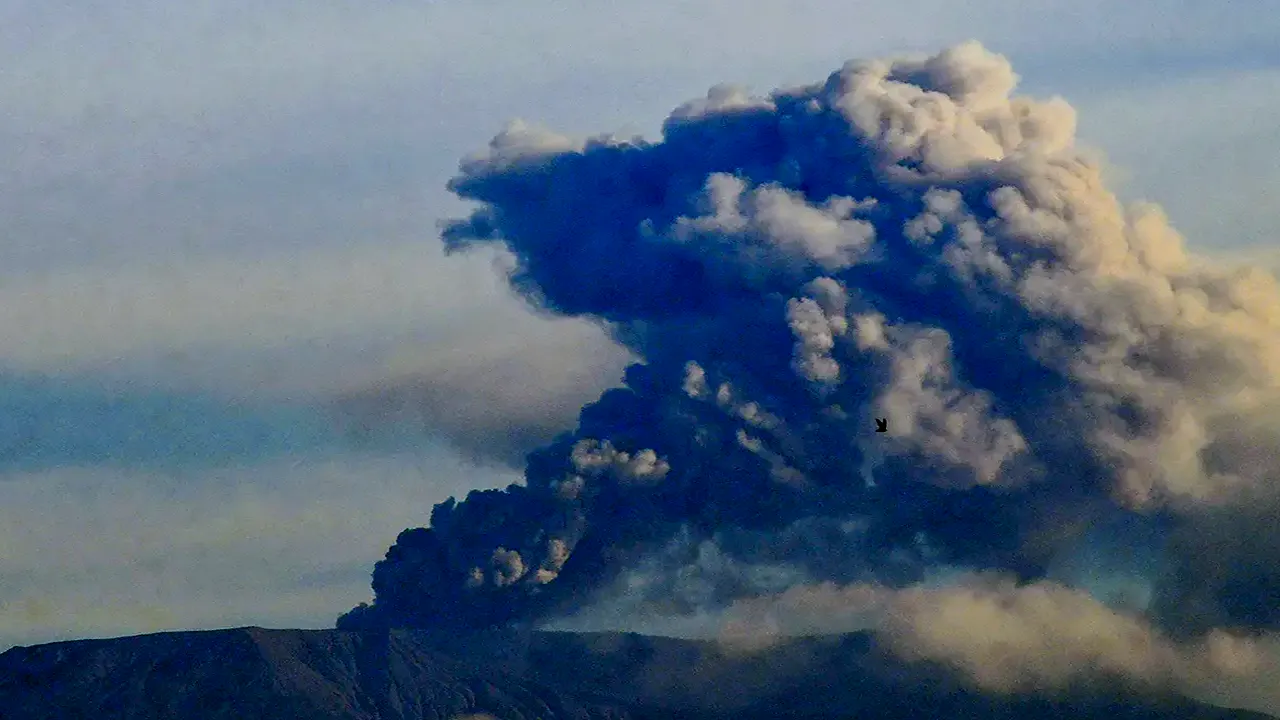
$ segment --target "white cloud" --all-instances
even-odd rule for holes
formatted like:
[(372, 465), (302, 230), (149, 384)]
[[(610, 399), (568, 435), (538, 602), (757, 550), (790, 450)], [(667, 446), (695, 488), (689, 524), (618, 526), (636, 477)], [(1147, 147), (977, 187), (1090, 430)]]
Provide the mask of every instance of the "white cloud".
[(1050, 582), (1021, 585), (1000, 576), (960, 575), (947, 582), (895, 589), (873, 584), (797, 586), (777, 595), (738, 602), (725, 614), (719, 637), (730, 647), (751, 653), (789, 635), (870, 629), (883, 649), (908, 662), (933, 662), (949, 668), (970, 685), (994, 693), (1069, 693), (1099, 682), (1121, 681), (1146, 690), (1175, 691), (1232, 706), (1246, 706), (1273, 712), (1280, 703), (1280, 690), (1275, 669), (1280, 661), (1280, 640), (1274, 637), (1250, 637), (1216, 629), (1192, 639), (1175, 639), (1164, 634), (1142, 616), (1109, 608), (1084, 592)]
[(0, 286), (0, 366), (29, 373), (88, 373), (104, 380), (242, 396), (286, 397), (325, 404), (343, 397), (348, 420), (373, 432), (408, 431), (417, 435), (440, 434), (475, 457), (519, 465), (524, 453), (574, 425), (580, 407), (618, 380), (629, 356), (599, 328), (584, 321), (544, 318), (529, 311), (498, 285), (501, 276), (483, 257), (442, 258), (438, 250), (421, 243), (314, 253), (303, 258), (227, 259), (108, 271), (99, 269), (20, 275)]

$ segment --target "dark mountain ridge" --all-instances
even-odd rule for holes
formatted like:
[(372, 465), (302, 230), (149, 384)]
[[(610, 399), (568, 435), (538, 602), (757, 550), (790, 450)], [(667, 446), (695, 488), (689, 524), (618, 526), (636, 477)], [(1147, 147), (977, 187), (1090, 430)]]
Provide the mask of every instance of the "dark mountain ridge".
[(869, 637), (858, 634), (798, 639), (752, 653), (715, 643), (615, 633), (492, 632), (463, 634), (425, 630), (355, 631), (242, 629), (176, 632), (104, 640), (82, 640), (12, 648), (0, 656), (0, 718), (6, 720), (91, 718), (97, 720), (148, 718), (290, 720), (447, 720), (483, 713), (504, 720), (560, 719), (587, 720), (739, 720), (773, 718), (1087, 718), (1265, 720), (1268, 716), (1207, 706), (1177, 697), (1157, 698), (1122, 690), (1083, 692), (1069, 699), (1028, 696), (1002, 697), (970, 692), (935, 670), (877, 662)]

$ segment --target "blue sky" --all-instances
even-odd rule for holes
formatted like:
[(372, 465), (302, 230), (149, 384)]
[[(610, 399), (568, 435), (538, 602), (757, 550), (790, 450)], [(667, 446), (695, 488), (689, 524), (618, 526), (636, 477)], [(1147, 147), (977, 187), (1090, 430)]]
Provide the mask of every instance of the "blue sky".
[[(741, 3), (667, 0), (625, 5), (541, 0), (460, 2), (218, 1), (0, 2), (0, 393), (0, 646), (66, 637), (245, 624), (329, 626), (337, 614), (369, 596), (367, 572), (401, 528), (425, 522), (431, 504), (452, 493), (511, 482), (518, 474), (505, 464), (521, 447), (572, 423), (575, 408), (616, 379), (626, 357), (591, 326), (533, 316), (507, 295), (488, 255), (444, 258), (435, 240), (436, 221), (462, 209), (443, 189), (461, 157), (477, 150), (513, 116), (582, 134), (611, 129), (652, 135), (671, 108), (724, 80), (760, 89), (820, 79), (848, 58), (939, 47), (973, 37), (1011, 57), (1027, 92), (1065, 95), (1080, 111), (1081, 136), (1110, 157), (1112, 180), (1126, 198), (1160, 201), (1197, 250), (1271, 257), (1280, 211), (1270, 199), (1280, 185), (1280, 14), (1262, 0), (1224, 4), (1166, 0), (1057, 2), (822, 1)], [(373, 427), (376, 443), (350, 431), (353, 424)], [(357, 411), (335, 411), (335, 401), (353, 396)]]

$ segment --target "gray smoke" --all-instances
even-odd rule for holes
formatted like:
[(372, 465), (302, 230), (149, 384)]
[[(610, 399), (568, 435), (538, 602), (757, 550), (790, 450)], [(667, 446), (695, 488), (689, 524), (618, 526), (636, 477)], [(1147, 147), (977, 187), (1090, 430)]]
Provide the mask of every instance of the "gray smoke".
[(1034, 691), (1065, 692), (1086, 684), (1118, 680), (1146, 689), (1229, 690), (1238, 695), (1245, 686), (1264, 684), (1276, 657), (1274, 640), (1264, 641), (1215, 630), (1193, 640), (1173, 641), (1139, 617), (1109, 608), (1087, 594), (1049, 581), (1020, 585), (996, 576), (963, 576), (943, 586), (914, 586), (900, 590), (865, 584), (837, 587), (831, 584), (793, 587), (779, 595), (737, 602), (726, 615), (721, 636), (727, 646), (752, 653), (790, 635), (873, 629), (882, 647), (904, 660), (941, 662), (978, 687), (1001, 693)]
[[(1016, 77), (1007, 61), (971, 42), (930, 57), (850, 62), (822, 82), (758, 97), (724, 86), (673, 111), (658, 141), (604, 136), (578, 141), (516, 123), (462, 165), (450, 188), (479, 208), (443, 230), (450, 251), (496, 243), (517, 258), (509, 283), (539, 309), (596, 320), (638, 358), (621, 386), (582, 408), (577, 429), (529, 456), (524, 484), (438, 505), (428, 527), (405, 531), (374, 571), (375, 601), (344, 616), (342, 626), (533, 621), (580, 607), (630, 569), (655, 564), (669, 577), (648, 590), (656, 598), (697, 579), (689, 605), (720, 604), (777, 588), (776, 578), (907, 586), (941, 569), (986, 570), (1032, 583), (1103, 527), (1142, 528), (1162, 561), (1142, 570), (1153, 591), (1151, 612), (1177, 633), (1221, 624), (1273, 625), (1280, 621), (1280, 556), (1274, 523), (1280, 372), (1280, 290), (1266, 271), (1221, 267), (1190, 256), (1157, 207), (1123, 207), (1103, 183), (1099, 165), (1074, 146), (1075, 114), (1067, 102), (1013, 96)], [(888, 433), (874, 433), (874, 418), (888, 418)], [(706, 571), (709, 545), (718, 564)]]

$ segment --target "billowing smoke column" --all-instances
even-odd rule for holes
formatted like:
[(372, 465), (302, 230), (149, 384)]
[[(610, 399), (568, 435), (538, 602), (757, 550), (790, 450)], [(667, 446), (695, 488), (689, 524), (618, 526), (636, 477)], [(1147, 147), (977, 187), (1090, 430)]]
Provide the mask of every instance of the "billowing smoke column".
[[(375, 602), (344, 615), (340, 626), (461, 624), (471, 626), (534, 620), (578, 606), (619, 573), (642, 562), (703, 563), (710, 542), (722, 571), (696, 594), (698, 603), (723, 601), (805, 580), (910, 585), (939, 567), (995, 571), (1029, 580), (1041, 577), (1058, 557), (1098, 527), (1153, 527), (1170, 564), (1154, 571), (1154, 612), (1172, 627), (1228, 622), (1264, 625), (1280, 620), (1280, 545), (1273, 525), (1280, 376), (1280, 291), (1264, 271), (1220, 269), (1189, 257), (1157, 208), (1124, 209), (1102, 183), (1098, 166), (1073, 147), (1074, 111), (1064, 102), (1011, 96), (1017, 78), (1004, 58), (967, 43), (930, 58), (851, 62), (820, 84), (754, 97), (724, 86), (673, 111), (658, 142), (608, 137), (577, 141), (516, 124), (494, 139), (487, 153), (465, 161), (451, 189), (480, 208), (443, 232), (453, 251), (493, 242), (515, 255), (511, 285), (540, 308), (599, 321), (639, 357), (624, 382), (583, 409), (577, 430), (529, 457), (525, 484), (437, 505), (428, 528), (405, 531), (374, 571)], [(874, 418), (887, 418), (887, 433), (876, 433)]]

